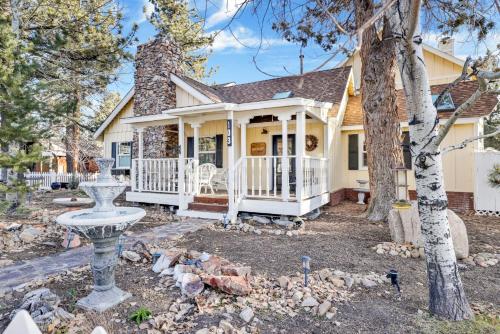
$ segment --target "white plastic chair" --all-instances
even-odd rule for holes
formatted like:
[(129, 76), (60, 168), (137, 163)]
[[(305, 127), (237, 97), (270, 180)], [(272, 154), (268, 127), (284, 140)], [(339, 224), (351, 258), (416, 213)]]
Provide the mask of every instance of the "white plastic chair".
[(217, 167), (213, 164), (210, 163), (206, 163), (201, 165), (198, 167), (198, 175), (199, 179), (198, 186), (198, 193), (202, 193), (201, 192), (203, 186), (205, 188), (205, 192), (206, 194), (208, 188), (210, 188), (211, 193), (214, 194), (214, 188), (213, 190), (212, 180), (215, 175), (216, 175), (217, 171)]

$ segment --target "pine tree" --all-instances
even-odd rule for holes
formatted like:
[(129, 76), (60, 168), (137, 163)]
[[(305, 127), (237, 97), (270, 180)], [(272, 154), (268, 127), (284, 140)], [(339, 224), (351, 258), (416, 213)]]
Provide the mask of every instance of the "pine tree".
[(199, 16), (195, 10), (188, 8), (188, 2), (180, 0), (150, 0), (154, 7), (154, 11), (148, 19), (156, 29), (159, 35), (168, 35), (176, 41), (180, 46), (183, 52), (183, 65), (185, 74), (196, 79), (200, 79), (209, 76), (213, 70), (206, 71), (205, 66), (209, 56), (208, 47), (213, 43), (213, 37), (206, 34), (203, 29), (203, 19)]
[[(4, 171), (1, 179), (5, 182), (0, 188), (1, 192), (17, 192), (20, 196), (28, 189), (24, 180), (24, 172), (36, 162), (41, 160), (41, 147), (32, 144), (42, 137), (45, 131), (43, 124), (39, 123), (42, 105), (35, 98), (39, 87), (34, 79), (34, 73), (37, 67), (35, 63), (30, 62), (27, 54), (28, 48), (17, 40), (12, 28), (11, 18), (5, 10), (0, 13), (0, 145), (2, 149), (0, 153), (0, 167)], [(14, 172), (7, 177), (7, 170)]]
[(120, 101), (120, 96), (118, 92), (106, 92), (103, 97), (98, 109), (95, 113), (89, 125), (93, 130), (94, 133), (101, 125), (110, 114)]

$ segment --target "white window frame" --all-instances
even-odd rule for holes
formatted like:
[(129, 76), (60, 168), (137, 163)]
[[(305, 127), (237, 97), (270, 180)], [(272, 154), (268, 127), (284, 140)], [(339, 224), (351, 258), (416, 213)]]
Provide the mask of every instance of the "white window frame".
[[(217, 141), (216, 136), (205, 136), (199, 138), (199, 145), (200, 149), (198, 153), (199, 154), (198, 158), (200, 161), (200, 165), (201, 163), (201, 161), (200, 156), (203, 154), (214, 154), (214, 160), (213, 164), (216, 165), (217, 153)], [(204, 138), (210, 138), (214, 140), (215, 144), (215, 149), (212, 151), (202, 151), (201, 148), (201, 140)]]
[(124, 141), (122, 142), (116, 142), (117, 147), (116, 150), (116, 168), (114, 169), (122, 169), (120, 170), (130, 169), (130, 164), (127, 166), (120, 166), (120, 156), (126, 156), (126, 154), (120, 154), (120, 148), (121, 144), (128, 143), (130, 148), (130, 151), (128, 155), (130, 156), (130, 159), (132, 159), (132, 145), (130, 141)]
[(368, 165), (364, 165), (364, 163), (363, 154), (366, 153), (367, 155), (367, 151), (364, 151), (364, 147), (365, 137), (364, 133), (360, 133), (358, 139), (358, 162), (359, 170), (368, 170)]

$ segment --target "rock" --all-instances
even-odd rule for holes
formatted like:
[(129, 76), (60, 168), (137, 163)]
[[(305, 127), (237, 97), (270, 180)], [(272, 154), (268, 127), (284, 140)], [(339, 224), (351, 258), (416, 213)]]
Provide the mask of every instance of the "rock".
[(326, 312), (326, 318), (329, 320), (333, 319), (333, 318), (335, 315), (336, 314), (332, 312), (328, 312), (327, 314)]
[(377, 286), (377, 283), (367, 278), (363, 278), (362, 280), (361, 278), (361, 283), (364, 287), (369, 288), (371, 288)]
[(169, 276), (173, 276), (174, 272), (174, 268), (168, 268), (164, 270), (159, 274), (159, 277)]
[(268, 218), (263, 216), (253, 216), (252, 219), (255, 222), (261, 224), (270, 224), (271, 222), (272, 221)]
[(352, 277), (348, 276), (344, 278), (345, 284), (348, 289), (350, 289), (354, 283), (354, 279)]
[(219, 328), (221, 328), (222, 329), (224, 334), (236, 334), (237, 332), (237, 330), (233, 327), (229, 321), (225, 320), (221, 320), (219, 323)]
[(278, 229), (276, 230), (275, 231), (275, 235), (279, 235), (278, 236), (282, 234), (282, 231)]
[(13, 264), (13, 261), (9, 259), (1, 259), (0, 262), (0, 268), (3, 267)]
[(334, 278), (330, 279), (330, 282), (336, 287), (340, 288), (344, 286), (344, 280), (339, 278)]
[(310, 296), (306, 298), (302, 301), (301, 307), (314, 307), (319, 305), (318, 301), (315, 298), (311, 296)]
[(318, 272), (319, 276), (320, 279), (325, 282), (330, 278), (333, 276), (331, 272), (328, 268), (323, 268), (325, 269), (322, 269)]
[(319, 305), (318, 310), (318, 316), (322, 317), (323, 316), (330, 310), (331, 306), (331, 302), (327, 301), (325, 301)]
[(280, 276), (278, 279), (279, 286), (284, 289), (287, 289), (290, 282), (289, 278), (286, 276)]
[(469, 257), (469, 248), (467, 232), (466, 227), (462, 219), (451, 210), (448, 209), (447, 212), (451, 235), (455, 252), (457, 259), (463, 259)]
[(397, 251), (393, 249), (392, 248), (389, 252), (390, 255), (395, 256), (399, 255), (398, 251)]
[[(46, 288), (39, 288), (28, 293), (24, 296), (22, 304), (20, 308), (26, 310), (37, 324), (42, 325), (47, 325), (57, 320), (69, 320), (73, 318), (73, 315), (59, 307), (60, 301), (59, 297)], [(19, 310), (16, 310), (12, 312), (14, 314)]]
[(419, 250), (417, 249), (413, 249), (411, 252), (411, 257), (414, 258), (418, 258), (420, 257)]
[(421, 226), (419, 218), (418, 207), (415, 200), (411, 202), (411, 208), (398, 210), (400, 214), (404, 233), (404, 242), (410, 242), (419, 247), (423, 247), (423, 241), (421, 235)]
[(204, 329), (200, 329), (195, 332), (195, 334), (209, 334), (210, 332), (211, 331), (207, 328), (202, 328)]
[(286, 234), (286, 235), (290, 237), (294, 235), (293, 234), (291, 231), (287, 231)]
[(211, 287), (216, 288), (226, 293), (234, 295), (248, 295), (252, 291), (252, 287), (251, 287), (247, 277), (239, 276), (225, 276), (207, 275), (203, 277), (203, 282)]
[(205, 262), (209, 260), (211, 256), (209, 253), (204, 252), (200, 255), (199, 259), (200, 261)]
[(397, 243), (402, 243), (405, 241), (404, 238), (404, 232), (400, 214), (398, 209), (393, 209), (389, 211), (388, 219), (389, 227), (392, 240)]
[[(223, 262), (221, 258), (217, 256), (213, 255), (208, 259), (208, 260), (202, 263), (202, 270), (206, 273), (210, 275), (220, 275), (221, 273), (221, 269)], [(224, 264), (230, 264), (226, 262), (228, 261), (224, 261)]]
[(201, 279), (198, 275), (190, 273), (185, 273), (182, 278), (181, 287), (181, 291), (182, 293), (190, 298), (193, 298), (198, 295), (203, 291), (204, 287), (204, 285)]
[(38, 229), (33, 227), (29, 227), (19, 234), (19, 238), (25, 243), (29, 243), (34, 241), (41, 233), (42, 232)]
[(122, 258), (126, 259), (133, 262), (137, 262), (141, 260), (141, 256), (135, 252), (134, 251), (130, 251), (126, 250), (127, 251), (123, 251), (121, 257), (122, 255)]
[(425, 258), (425, 249), (423, 247), (419, 247), (421, 248), (418, 248), (419, 253), (419, 257), (424, 258)]
[(9, 231), (14, 231), (19, 229), (23, 226), (21, 224), (17, 223), (12, 223), (6, 228), (8, 232)]
[(192, 267), (188, 265), (178, 264), (174, 267), (173, 272), (173, 279), (177, 281), (182, 281), (182, 278), (184, 274), (188, 273), (192, 273)]
[(171, 248), (165, 251), (164, 251), (160, 257), (153, 266), (152, 270), (157, 273), (159, 273), (168, 268), (174, 265), (179, 259), (186, 251), (185, 249)]
[(240, 312), (239, 317), (244, 321), (247, 323), (251, 321), (252, 320), (254, 316), (254, 312), (253, 311), (250, 307), (246, 307)]
[(383, 248), (377, 248), (376, 253), (379, 254), (384, 254), (384, 252)]
[(233, 264), (228, 264), (230, 265), (223, 266), (221, 267), (221, 271), (222, 275), (235, 276), (250, 276), (251, 272), (251, 267), (247, 266), (237, 266)]
[(297, 291), (293, 294), (292, 299), (295, 303), (297, 303), (301, 301), (303, 297), (303, 293), (301, 291)]

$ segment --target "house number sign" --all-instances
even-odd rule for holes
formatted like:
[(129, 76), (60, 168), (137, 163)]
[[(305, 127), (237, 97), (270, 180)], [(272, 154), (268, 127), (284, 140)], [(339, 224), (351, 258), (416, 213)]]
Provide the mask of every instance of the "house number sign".
[(232, 120), (230, 119), (228, 120), (227, 121), (227, 146), (232, 146)]

